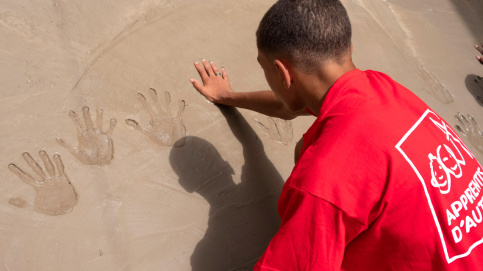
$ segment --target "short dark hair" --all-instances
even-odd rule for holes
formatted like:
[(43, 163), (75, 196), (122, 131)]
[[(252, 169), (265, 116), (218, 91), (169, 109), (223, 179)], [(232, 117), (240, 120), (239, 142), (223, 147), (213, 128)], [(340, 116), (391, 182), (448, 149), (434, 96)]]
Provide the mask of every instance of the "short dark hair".
[(261, 51), (270, 56), (283, 57), (290, 61), (299, 68), (307, 72), (311, 72), (320, 65), (320, 63), (330, 59), (334, 59), (338, 62), (351, 48), (351, 25), (346, 11), (340, 0), (278, 0), (267, 12), (261, 21), (256, 33), (257, 39), (257, 46)]

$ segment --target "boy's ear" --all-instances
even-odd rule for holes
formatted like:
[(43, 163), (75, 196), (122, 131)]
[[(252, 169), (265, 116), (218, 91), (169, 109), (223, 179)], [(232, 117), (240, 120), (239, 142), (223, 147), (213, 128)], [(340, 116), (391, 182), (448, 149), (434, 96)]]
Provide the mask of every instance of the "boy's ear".
[(277, 68), (279, 73), (280, 79), (281, 77), (282, 82), (286, 89), (290, 88), (292, 81), (292, 77), (290, 72), (288, 68), (284, 63), (277, 59), (275, 61), (274, 59), (274, 64)]

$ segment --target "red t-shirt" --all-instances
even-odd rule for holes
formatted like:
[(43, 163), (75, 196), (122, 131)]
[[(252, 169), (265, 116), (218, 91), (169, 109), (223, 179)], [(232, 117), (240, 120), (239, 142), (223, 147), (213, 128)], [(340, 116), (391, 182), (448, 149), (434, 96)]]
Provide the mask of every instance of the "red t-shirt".
[(479, 163), (448, 124), (415, 95), (386, 75), (378, 72), (354, 70), (342, 76), (328, 92), (316, 121), (304, 136), (304, 144), (300, 158), (284, 187), (279, 201), (278, 212), (282, 219), (281, 227), (256, 265), (255, 270), (477, 270), (483, 270), (483, 200), (483, 171)]

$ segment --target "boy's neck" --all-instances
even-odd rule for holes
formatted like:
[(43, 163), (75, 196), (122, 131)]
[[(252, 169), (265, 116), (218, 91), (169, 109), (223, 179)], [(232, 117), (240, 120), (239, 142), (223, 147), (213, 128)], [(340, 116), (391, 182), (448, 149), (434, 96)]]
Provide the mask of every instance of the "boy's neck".
[(343, 62), (339, 63), (332, 61), (324, 64), (316, 73), (308, 74), (309, 73), (298, 72), (299, 90), (300, 97), (302, 98), (308, 108), (317, 116), (318, 116), (322, 105), (327, 94), (334, 83), (342, 76), (348, 72), (357, 69), (350, 58)]

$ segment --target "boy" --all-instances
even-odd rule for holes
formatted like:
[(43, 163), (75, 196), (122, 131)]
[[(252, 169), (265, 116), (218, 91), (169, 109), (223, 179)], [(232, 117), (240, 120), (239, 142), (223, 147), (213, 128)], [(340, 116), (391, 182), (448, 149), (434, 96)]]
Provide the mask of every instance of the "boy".
[(279, 200), (278, 211), (282, 219), (281, 227), (256, 265), (254, 270), (478, 270), (483, 260), (483, 228), (480, 224), (483, 219), (483, 171), (479, 163), (448, 124), (416, 96), (383, 73), (357, 70), (352, 62), (351, 27), (346, 11), (338, 0), (280, 0), (271, 7), (262, 20), (257, 31), (258, 58), (272, 91), (232, 93), (225, 69), (220, 70), (211, 62), (194, 63), (203, 83), (191, 79), (193, 86), (211, 102), (249, 109), (272, 116), (288, 119), (310, 112), (318, 118), (305, 134), (297, 163), (285, 184)]

